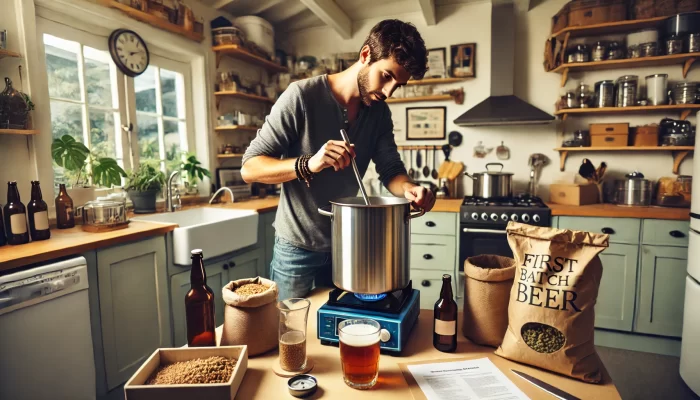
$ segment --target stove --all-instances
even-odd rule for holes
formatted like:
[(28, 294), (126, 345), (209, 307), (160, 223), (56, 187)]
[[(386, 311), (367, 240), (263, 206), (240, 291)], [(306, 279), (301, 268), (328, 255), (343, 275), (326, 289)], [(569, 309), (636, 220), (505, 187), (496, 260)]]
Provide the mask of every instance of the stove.
[(380, 299), (372, 298), (364, 299), (363, 295), (357, 296), (353, 293), (347, 292), (336, 288), (330, 292), (328, 302), (320, 307), (317, 313), (318, 320), (317, 327), (317, 335), (323, 345), (337, 345), (339, 341), (337, 328), (339, 323), (347, 319), (368, 318), (376, 321), (381, 325), (380, 350), (392, 353), (400, 353), (405, 347), (409, 335), (417, 321), (420, 310), (420, 292), (412, 288), (412, 284), (410, 281), (406, 288), (389, 293)]
[(460, 270), (463, 270), (464, 260), (469, 257), (485, 254), (494, 254), (509, 257), (514, 257), (506, 238), (506, 227), (509, 221), (521, 222), (532, 225), (546, 227), (551, 226), (551, 211), (540, 198), (527, 195), (508, 198), (491, 198), (487, 199), (475, 197), (465, 197), (460, 210)]

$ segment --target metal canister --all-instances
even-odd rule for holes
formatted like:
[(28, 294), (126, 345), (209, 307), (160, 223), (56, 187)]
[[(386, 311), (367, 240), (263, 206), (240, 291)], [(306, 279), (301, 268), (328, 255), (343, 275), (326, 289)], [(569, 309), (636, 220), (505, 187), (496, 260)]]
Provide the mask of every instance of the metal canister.
[(692, 104), (696, 102), (697, 96), (698, 82), (679, 82), (673, 87), (672, 94), (673, 99), (676, 104)]
[(626, 107), (635, 106), (636, 102), (638, 82), (638, 76), (634, 75), (626, 75), (618, 78), (616, 85), (617, 94), (616, 103), (616, 107)]
[(627, 51), (627, 58), (637, 58), (641, 57), (641, 53), (640, 46), (638, 45), (629, 45)]
[(614, 94), (615, 90), (615, 85), (614, 81), (610, 80), (604, 80), (595, 83), (594, 87), (595, 93), (595, 107), (611, 107), (615, 106), (615, 98)]
[(583, 44), (581, 44), (576, 46), (576, 49), (574, 53), (574, 62), (581, 63), (590, 61), (590, 51), (587, 45)]
[(668, 74), (653, 74), (655, 75), (650, 75), (645, 78), (646, 83), (647, 97), (648, 103), (651, 105), (662, 105), (668, 103), (667, 98), (667, 82)]
[(579, 98), (578, 97), (574, 91), (567, 91), (566, 96), (566, 107), (569, 108), (578, 108), (580, 104), (579, 102)]
[(700, 33), (692, 33), (688, 35), (688, 52), (700, 52)]
[(665, 44), (665, 50), (667, 55), (671, 55), (678, 54), (682, 53), (683, 49), (683, 41), (681, 37), (674, 35), (666, 39)]
[(593, 47), (592, 52), (591, 50), (592, 61), (604, 61), (607, 55), (607, 43), (602, 41), (598, 41)]
[(611, 60), (623, 59), (625, 56), (625, 50), (623, 45), (616, 41), (613, 41), (608, 44), (607, 55), (606, 59)]
[(658, 54), (658, 50), (657, 43), (655, 42), (648, 42), (650, 43), (646, 43), (640, 44), (640, 53), (641, 57), (646, 57), (657, 56)]

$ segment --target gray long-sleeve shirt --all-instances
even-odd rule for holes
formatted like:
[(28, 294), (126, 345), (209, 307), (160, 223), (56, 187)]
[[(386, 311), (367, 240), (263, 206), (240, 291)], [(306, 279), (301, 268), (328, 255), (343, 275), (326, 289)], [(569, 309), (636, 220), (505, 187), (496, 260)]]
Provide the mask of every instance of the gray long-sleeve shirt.
[[(273, 107), (265, 122), (243, 156), (243, 163), (254, 157), (263, 155), (278, 158), (295, 158), (305, 154), (313, 155), (329, 140), (342, 140), (339, 129), (346, 128), (347, 112), (333, 96), (326, 75), (291, 83)], [(358, 187), (352, 168), (336, 172), (330, 167), (313, 176), (309, 187), (296, 179), (282, 184), (281, 196), (275, 222), (276, 235), (301, 248), (316, 251), (331, 251), (331, 231), (330, 218), (320, 215), (316, 209), (328, 205), (330, 200), (357, 195)], [(393, 177), (407, 173), (397, 150), (393, 135), (393, 125), (389, 108), (385, 103), (378, 103), (368, 107), (362, 107), (356, 120), (348, 132), (349, 140), (355, 145), (357, 166), (362, 176), (366, 173), (370, 160), (374, 162), (380, 179), (385, 186)]]

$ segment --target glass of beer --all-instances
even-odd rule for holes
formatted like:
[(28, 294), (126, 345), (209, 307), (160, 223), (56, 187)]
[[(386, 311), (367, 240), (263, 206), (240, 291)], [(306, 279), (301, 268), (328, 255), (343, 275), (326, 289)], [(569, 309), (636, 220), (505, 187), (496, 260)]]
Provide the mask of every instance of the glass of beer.
[(344, 380), (347, 385), (356, 389), (368, 389), (373, 387), (377, 382), (380, 351), (380, 324), (372, 319), (350, 319), (341, 322), (338, 327), (340, 343), (340, 354)]

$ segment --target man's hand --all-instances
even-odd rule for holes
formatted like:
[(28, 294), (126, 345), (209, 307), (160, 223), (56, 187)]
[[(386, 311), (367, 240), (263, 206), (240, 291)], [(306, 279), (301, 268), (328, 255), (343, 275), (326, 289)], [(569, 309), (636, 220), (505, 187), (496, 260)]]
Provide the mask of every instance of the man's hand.
[(317, 173), (327, 168), (332, 167), (336, 172), (343, 169), (350, 165), (352, 159), (355, 155), (354, 145), (349, 145), (341, 140), (330, 140), (309, 160), (309, 168), (312, 173)]
[(405, 198), (409, 200), (418, 207), (425, 210), (426, 212), (430, 211), (433, 207), (435, 203), (435, 198), (432, 192), (426, 188), (422, 186), (415, 185), (407, 189), (404, 194)]

